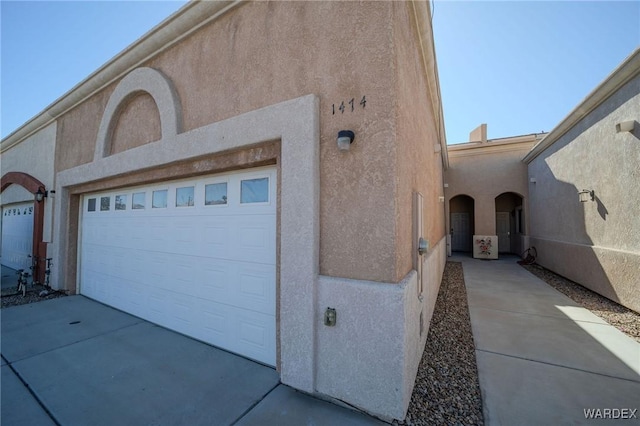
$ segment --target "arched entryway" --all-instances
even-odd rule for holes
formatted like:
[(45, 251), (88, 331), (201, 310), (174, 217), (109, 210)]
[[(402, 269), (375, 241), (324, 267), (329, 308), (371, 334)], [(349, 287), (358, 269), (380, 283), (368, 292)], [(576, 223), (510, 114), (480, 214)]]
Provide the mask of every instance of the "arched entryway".
[(465, 195), (459, 195), (452, 198), (449, 202), (450, 223), (451, 245), (451, 250), (459, 252), (472, 252), (472, 241), (475, 230), (475, 202), (472, 197)]
[(43, 241), (44, 209), (44, 202), (41, 197), (40, 202), (36, 196), (39, 191), (43, 195), (47, 193), (45, 185), (37, 179), (28, 174), (20, 172), (8, 172), (1, 177), (0, 192), (2, 192), (8, 187), (13, 184), (19, 185), (34, 195), (33, 216), (33, 237), (32, 251), (31, 255), (39, 261), (36, 265), (36, 269), (34, 273), (37, 282), (44, 282), (44, 273), (45, 268), (40, 265), (46, 257), (46, 245)]
[(496, 226), (496, 233), (498, 237), (498, 249), (499, 253), (509, 253), (520, 254), (523, 250), (521, 236), (525, 234), (525, 219), (523, 207), (523, 197), (517, 193), (511, 192), (506, 192), (499, 195), (495, 198)]

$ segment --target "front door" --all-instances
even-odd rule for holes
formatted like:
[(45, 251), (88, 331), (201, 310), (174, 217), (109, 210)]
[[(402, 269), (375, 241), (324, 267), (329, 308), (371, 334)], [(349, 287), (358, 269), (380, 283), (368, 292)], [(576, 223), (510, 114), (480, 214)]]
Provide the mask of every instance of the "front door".
[(510, 237), (510, 212), (496, 212), (496, 227), (498, 239), (498, 253), (507, 253), (511, 252)]
[(469, 213), (465, 212), (460, 213), (451, 213), (452, 251), (459, 251), (470, 252), (472, 249), (471, 243), (470, 226)]

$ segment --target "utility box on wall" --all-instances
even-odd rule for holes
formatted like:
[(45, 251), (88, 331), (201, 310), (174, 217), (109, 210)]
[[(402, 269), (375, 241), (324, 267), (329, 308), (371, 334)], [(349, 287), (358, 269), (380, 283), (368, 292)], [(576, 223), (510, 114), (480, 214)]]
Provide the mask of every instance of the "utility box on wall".
[(486, 236), (488, 235), (473, 235), (473, 257), (480, 259), (498, 259), (498, 237), (495, 235)]

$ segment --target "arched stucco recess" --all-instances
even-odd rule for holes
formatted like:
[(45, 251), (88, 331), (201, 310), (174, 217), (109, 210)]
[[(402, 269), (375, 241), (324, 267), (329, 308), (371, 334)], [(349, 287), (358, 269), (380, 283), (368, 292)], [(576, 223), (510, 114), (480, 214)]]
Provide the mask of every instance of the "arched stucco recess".
[(37, 263), (34, 273), (37, 282), (44, 282), (44, 276), (45, 268), (40, 266), (42, 261), (46, 258), (46, 245), (43, 241), (44, 211), (44, 201), (39, 202), (35, 201), (35, 195), (40, 188), (44, 193), (47, 189), (43, 183), (31, 175), (21, 172), (8, 172), (1, 177), (0, 182), (0, 192), (3, 192), (9, 185), (16, 184), (21, 186), (34, 195), (34, 217), (32, 252), (32, 256), (41, 261)]
[(147, 67), (143, 67), (134, 70), (121, 80), (110, 97), (102, 117), (96, 141), (96, 148), (94, 154), (94, 162), (110, 155), (113, 131), (121, 110), (130, 99), (142, 93), (148, 93), (154, 100), (158, 108), (161, 126), (161, 140), (173, 138), (182, 131), (182, 114), (180, 101), (177, 93), (171, 81), (160, 71)]
[(449, 201), (450, 201), (455, 198), (459, 196), (465, 196), (470, 198), (475, 201), (475, 198), (468, 194), (464, 193), (459, 193), (454, 195), (453, 195), (449, 197)]
[(507, 191), (503, 191), (499, 193), (496, 194), (493, 198), (495, 199), (504, 194), (508, 194), (510, 193), (518, 196), (524, 200), (525, 198), (525, 196), (516, 191), (508, 190)]
[[(447, 197), (445, 205), (445, 226), (447, 242), (447, 255), (450, 256), (452, 255), (452, 246), (451, 235), (450, 231), (452, 226), (451, 221), (451, 202), (455, 199), (459, 197), (466, 197), (470, 199), (473, 203), (473, 214), (475, 218), (477, 200), (473, 197), (467, 193), (457, 193)], [(473, 223), (473, 228), (471, 229), (475, 229), (475, 223)]]
[(523, 212), (523, 231), (521, 234), (522, 238), (521, 245), (517, 250), (517, 255), (527, 248), (529, 248), (529, 217), (528, 198), (522, 194), (517, 191), (511, 190), (505, 190), (507, 191), (498, 192), (494, 193), (494, 213), (496, 215), (498, 198), (504, 195), (508, 194), (512, 194), (520, 198), (520, 207)]

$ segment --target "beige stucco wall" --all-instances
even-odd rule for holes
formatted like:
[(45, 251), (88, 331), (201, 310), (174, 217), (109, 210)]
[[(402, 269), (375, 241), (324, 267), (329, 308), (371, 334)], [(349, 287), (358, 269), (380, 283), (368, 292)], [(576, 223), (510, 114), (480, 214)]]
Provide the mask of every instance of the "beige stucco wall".
[[(427, 73), (416, 52), (419, 50), (419, 28), (405, 2), (392, 2), (394, 15), (393, 37), (395, 53), (396, 129), (397, 162), (396, 167), (396, 197), (395, 216), (397, 245), (396, 274), (406, 275), (419, 263), (417, 280), (422, 282), (408, 288), (404, 296), (403, 342), (397, 342), (402, 348), (402, 377), (395, 393), (385, 397), (398, 400), (403, 409), (402, 416), (408, 407), (419, 364), (423, 353), (446, 259), (444, 204), (439, 197), (444, 195), (443, 186), (444, 171), (440, 144), (446, 144), (438, 135), (438, 118), (431, 101), (433, 97), (438, 98), (438, 94), (431, 93), (426, 77)], [(420, 236), (429, 242), (430, 249), (426, 255), (417, 257), (417, 240)], [(414, 203), (414, 192), (422, 195), (422, 210), (421, 226), (416, 223), (420, 211)], [(376, 339), (370, 349), (375, 353), (382, 340)], [(367, 387), (367, 382), (356, 381), (352, 386)], [(422, 235), (417, 234), (421, 227)]]
[(523, 197), (523, 208), (525, 212), (525, 233), (528, 233), (529, 216), (527, 208), (528, 198), (527, 166), (521, 160), (537, 141), (535, 134), (527, 136), (491, 141), (484, 143), (469, 143), (449, 146), (449, 155), (450, 167), (445, 173), (445, 183), (449, 184), (445, 189), (445, 200), (447, 229), (450, 229), (449, 204), (450, 200), (456, 196), (463, 194), (472, 197), (475, 203), (475, 209), (474, 222), (476, 235), (496, 235), (496, 197), (505, 192), (512, 192)]
[(110, 95), (116, 85), (112, 84), (106, 89), (94, 95), (87, 101), (79, 105), (68, 113), (61, 116), (57, 121), (57, 128), (55, 158), (55, 173), (59, 172), (81, 164), (89, 163), (93, 160), (95, 143), (101, 118)]
[[(311, 93), (320, 96), (321, 116), (320, 166), (321, 274), (396, 283), (406, 274), (410, 260), (399, 261), (398, 233), (395, 228), (397, 209), (396, 200), (396, 133), (394, 88), (398, 77), (394, 74), (392, 30), (393, 8), (408, 9), (410, 4), (395, 5), (389, 2), (318, 2), (290, 3), (245, 3), (144, 64), (162, 72), (172, 81), (180, 98), (186, 131), (262, 107)], [(113, 84), (59, 119), (56, 171), (92, 161), (95, 139), (103, 110), (114, 88)], [(149, 136), (141, 138), (133, 129), (141, 119), (131, 120), (122, 116), (115, 131), (118, 146), (132, 146), (155, 139)], [(335, 138), (340, 129), (353, 129), (357, 137), (349, 152), (343, 153), (336, 148)], [(143, 118), (154, 116), (151, 102), (140, 102), (134, 110)], [(332, 110), (342, 102), (348, 105), (345, 113)], [(364, 95), (368, 100), (363, 109), (358, 103)], [(353, 113), (348, 103), (352, 98), (356, 101)]]
[[(45, 185), (46, 190), (54, 189), (55, 180), (53, 159), (55, 154), (56, 138), (56, 123), (54, 122), (17, 144), (2, 150), (1, 155), (1, 172), (3, 176), (9, 172), (22, 172), (28, 174), (37, 179)], [(0, 196), (2, 205), (26, 201), (34, 201), (34, 195), (18, 185), (9, 185)], [(43, 228), (43, 238), (45, 242), (51, 242), (53, 221), (53, 204), (55, 200), (55, 195), (50, 193), (50, 197), (44, 199), (45, 205), (45, 212)]]
[[(440, 151), (435, 149), (439, 142), (436, 118), (432, 108), (423, 64), (416, 53), (419, 48), (418, 28), (406, 2), (392, 2), (394, 61), (394, 106), (395, 147), (390, 145), (388, 149), (396, 151), (397, 161), (389, 178), (393, 183), (396, 194), (394, 225), (396, 238), (395, 279), (386, 285), (335, 277), (319, 276), (318, 288), (317, 318), (319, 323), (327, 306), (337, 308), (339, 320), (336, 327), (319, 327), (317, 331), (318, 352), (317, 387), (318, 391), (385, 418), (403, 419), (410, 401), (420, 360), (424, 349), (446, 259), (446, 241), (444, 237), (444, 204), (438, 199), (442, 194), (443, 166)], [(417, 257), (413, 199), (415, 191), (423, 194), (422, 236), (430, 242), (430, 249), (426, 255)], [(371, 212), (371, 218), (379, 219), (376, 212)], [(413, 270), (415, 260), (421, 267)], [(381, 224), (371, 230), (377, 233)], [(389, 285), (399, 281), (399, 285)]]
[(445, 233), (444, 214), (444, 205), (438, 198), (443, 195), (443, 169), (440, 151), (435, 148), (441, 143), (437, 133), (438, 125), (431, 104), (424, 69), (416, 53), (419, 48), (417, 30), (406, 4), (401, 2), (392, 2), (394, 7), (394, 37), (396, 77), (395, 81), (396, 99), (396, 117), (397, 129), (396, 134), (397, 156), (396, 171), (397, 199), (395, 210), (397, 227), (396, 231), (397, 245), (399, 252), (396, 258), (396, 280), (411, 270), (414, 251), (412, 212), (412, 195), (414, 191), (420, 192), (424, 199), (423, 235), (433, 247), (441, 240)]
[(4, 190), (0, 196), (2, 206), (15, 203), (30, 201), (34, 201), (34, 194), (33, 194), (21, 186), (12, 184)]
[(403, 419), (410, 402), (417, 372), (427, 338), (429, 325), (438, 291), (438, 286), (426, 283), (440, 283), (446, 259), (446, 240), (442, 237), (423, 258), (423, 299), (417, 298), (418, 278), (416, 271), (409, 272), (398, 285), (381, 285), (375, 282), (320, 276), (318, 282), (317, 322), (322, 323), (324, 311), (327, 307), (336, 308), (337, 322), (335, 327), (319, 327), (317, 331), (318, 350), (317, 387), (319, 392), (355, 406), (386, 419)]
[[(633, 120), (640, 121), (640, 74), (628, 82), (575, 125), (529, 164), (529, 177), (537, 181), (530, 185), (531, 243), (538, 250), (538, 263), (635, 310), (640, 312), (640, 220), (637, 213), (640, 209), (640, 130), (637, 123), (635, 133), (616, 133), (615, 125), (622, 121)], [(595, 200), (580, 204), (577, 192), (583, 189), (594, 190)]]
[(159, 140), (161, 137), (161, 126), (158, 108), (153, 99), (149, 94), (143, 93), (132, 98), (123, 107), (119, 115), (118, 122), (113, 131), (112, 140), (111, 153), (113, 154), (143, 145), (147, 143)]
[[(427, 5), (404, 2), (277, 2), (242, 4), (129, 72), (58, 118), (55, 164), (60, 196), (56, 214), (62, 224), (57, 229), (55, 286), (75, 290), (80, 198), (87, 191), (249, 167), (267, 162), (279, 166), (279, 241), (278, 367), (283, 383), (308, 392), (336, 398), (382, 417), (402, 419), (408, 406), (445, 262), (444, 206), (441, 201), (443, 156), (437, 151), (439, 111), (433, 111), (433, 81), (424, 74), (435, 75), (422, 58), (419, 34), (429, 22)], [(417, 260), (422, 266), (422, 276), (412, 269), (416, 257), (412, 201), (414, 191), (424, 194), (423, 236), (431, 242), (429, 253)], [(341, 129), (354, 129), (357, 138), (348, 153), (337, 150), (335, 138)], [(322, 314), (327, 305), (340, 306), (339, 326), (324, 329)], [(375, 363), (363, 362), (360, 351), (381, 348), (380, 336), (385, 335), (384, 354), (375, 353)], [(377, 326), (379, 314), (374, 305), (387, 311), (386, 333)], [(350, 342), (342, 358), (335, 358), (335, 341)], [(151, 96), (140, 94), (148, 80), (153, 79)], [(104, 117), (115, 119), (113, 131), (106, 131)], [(416, 24), (414, 6), (425, 15)], [(166, 123), (176, 117), (175, 127)], [(366, 107), (359, 103), (366, 96)]]

